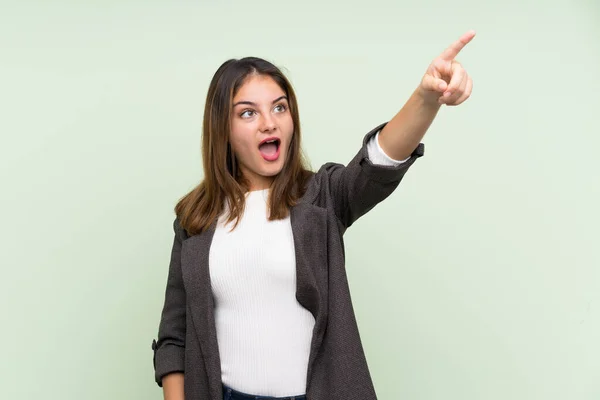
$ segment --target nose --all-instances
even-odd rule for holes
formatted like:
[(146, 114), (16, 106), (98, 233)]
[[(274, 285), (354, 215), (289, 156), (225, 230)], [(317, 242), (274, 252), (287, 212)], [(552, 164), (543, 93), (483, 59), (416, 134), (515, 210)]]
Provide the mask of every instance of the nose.
[(270, 115), (268, 114), (262, 117), (261, 131), (266, 132), (273, 131), (276, 127), (275, 119)]

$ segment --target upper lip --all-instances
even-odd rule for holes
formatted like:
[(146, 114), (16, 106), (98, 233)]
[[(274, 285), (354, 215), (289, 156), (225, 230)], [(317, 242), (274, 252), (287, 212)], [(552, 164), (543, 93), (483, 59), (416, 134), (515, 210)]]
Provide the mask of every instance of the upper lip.
[(275, 140), (280, 142), (281, 141), (280, 138), (274, 136), (263, 139), (259, 144), (259, 146), (265, 143), (270, 141), (274, 141)]

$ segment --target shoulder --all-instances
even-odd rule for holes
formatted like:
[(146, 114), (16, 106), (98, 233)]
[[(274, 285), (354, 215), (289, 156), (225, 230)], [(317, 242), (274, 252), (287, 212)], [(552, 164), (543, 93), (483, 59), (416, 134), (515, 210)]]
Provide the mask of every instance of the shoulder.
[(183, 227), (181, 224), (179, 216), (176, 216), (173, 223), (173, 229), (176, 236), (180, 241), (182, 241), (188, 238), (189, 238), (189, 236), (187, 232)]
[(347, 164), (336, 162), (330, 162), (324, 163), (309, 181), (303, 201), (322, 207), (331, 208), (346, 227), (350, 226), (353, 222), (391, 194), (398, 185), (407, 171), (416, 160), (424, 154), (424, 147), (422, 143), (414, 150), (410, 158), (398, 165), (382, 165), (374, 162), (369, 158), (368, 143), (386, 124), (381, 124), (364, 135), (361, 145)]

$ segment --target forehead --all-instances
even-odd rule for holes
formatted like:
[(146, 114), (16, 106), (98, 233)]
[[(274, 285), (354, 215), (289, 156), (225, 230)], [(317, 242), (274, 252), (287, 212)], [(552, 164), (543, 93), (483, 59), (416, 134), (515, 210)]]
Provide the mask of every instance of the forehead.
[(234, 97), (233, 101), (235, 102), (239, 101), (266, 102), (270, 103), (272, 100), (285, 94), (281, 88), (270, 76), (258, 75), (254, 75), (247, 78)]

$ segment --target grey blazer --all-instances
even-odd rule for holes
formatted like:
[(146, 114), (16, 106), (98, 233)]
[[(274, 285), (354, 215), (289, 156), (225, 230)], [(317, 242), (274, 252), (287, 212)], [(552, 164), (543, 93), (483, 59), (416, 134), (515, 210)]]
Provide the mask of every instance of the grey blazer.
[[(307, 191), (298, 204), (291, 208), (290, 215), (296, 254), (297, 283), (296, 296), (298, 302), (313, 314), (315, 320), (307, 373), (307, 400), (376, 400), (376, 395), (364, 353), (353, 308), (345, 269), (344, 232), (355, 221), (392, 193), (415, 160), (424, 154), (424, 144), (419, 144), (408, 161), (397, 167), (373, 165), (367, 157), (366, 142), (386, 124), (384, 123), (365, 135), (362, 147), (347, 166), (335, 163), (326, 163), (310, 179)], [(171, 372), (184, 372), (185, 399), (190, 400), (223, 400), (219, 352), (213, 312), (213, 300), (209, 274), (209, 251), (216, 224), (203, 233), (189, 237), (175, 219), (174, 224), (175, 234), (170, 263), (163, 309), (158, 331), (158, 338), (152, 342), (155, 382), (162, 387), (162, 377)]]

